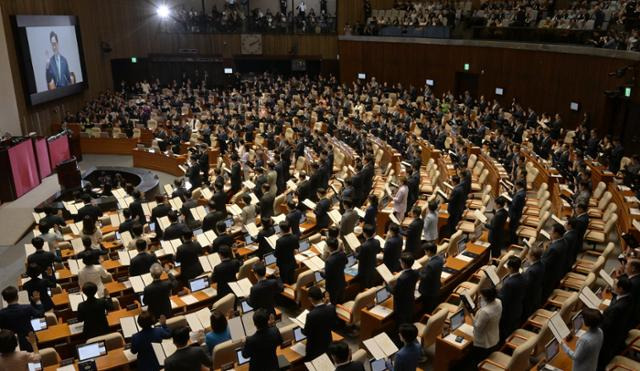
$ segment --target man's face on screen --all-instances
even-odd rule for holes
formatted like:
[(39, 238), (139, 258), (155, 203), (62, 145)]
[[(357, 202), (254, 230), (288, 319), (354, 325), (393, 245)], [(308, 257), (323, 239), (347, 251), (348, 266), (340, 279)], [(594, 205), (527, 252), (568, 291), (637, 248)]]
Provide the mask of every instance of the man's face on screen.
[(52, 50), (55, 55), (57, 55), (59, 51), (58, 45), (58, 41), (56, 37), (54, 36), (53, 38), (52, 36), (50, 40), (51, 44)]

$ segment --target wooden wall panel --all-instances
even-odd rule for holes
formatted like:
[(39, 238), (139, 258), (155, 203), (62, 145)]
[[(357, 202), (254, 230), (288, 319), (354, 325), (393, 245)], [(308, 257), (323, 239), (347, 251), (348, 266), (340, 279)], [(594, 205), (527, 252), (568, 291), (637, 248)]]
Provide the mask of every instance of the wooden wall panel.
[[(357, 73), (364, 72), (380, 81), (423, 87), (427, 78), (435, 80), (434, 92), (439, 95), (455, 89), (455, 73), (462, 71), (465, 63), (471, 64), (470, 72), (479, 74), (479, 93), (489, 99), (497, 99), (503, 105), (508, 105), (514, 98), (525, 107), (530, 107), (539, 112), (560, 113), (566, 126), (573, 127), (579, 123), (584, 113), (588, 113), (602, 134), (610, 132), (609, 122), (605, 118), (606, 102), (604, 91), (614, 89), (623, 84), (623, 80), (608, 76), (608, 73), (632, 63), (622, 59), (544, 51), (532, 51), (490, 47), (462, 46), (341, 40), (339, 44), (341, 80), (348, 83), (356, 79)], [(581, 107), (579, 112), (570, 111), (569, 106), (572, 101), (578, 102)], [(504, 87), (504, 97), (495, 96), (495, 87)], [(634, 101), (638, 98), (634, 91)]]

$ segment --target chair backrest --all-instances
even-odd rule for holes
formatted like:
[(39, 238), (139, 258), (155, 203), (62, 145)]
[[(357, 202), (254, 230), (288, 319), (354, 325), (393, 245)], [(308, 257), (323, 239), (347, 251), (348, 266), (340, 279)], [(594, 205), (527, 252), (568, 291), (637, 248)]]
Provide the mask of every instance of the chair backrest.
[(429, 319), (424, 329), (424, 331), (421, 335), (422, 339), (422, 345), (425, 350), (435, 343), (437, 336), (441, 334), (447, 317), (448, 311), (443, 309), (441, 309), (435, 312)]
[(548, 211), (544, 213), (540, 220), (540, 222), (538, 226), (537, 225), (537, 230), (540, 231), (544, 226), (548, 220), (550, 216), (550, 212)]
[(478, 179), (478, 183), (480, 184), (484, 184), (488, 176), (489, 172), (487, 169), (484, 169), (480, 175), (480, 177)]
[(295, 169), (298, 171), (302, 171), (305, 167), (306, 160), (304, 156), (299, 156), (296, 161)]
[(45, 312), (44, 315), (47, 325), (47, 326), (51, 326), (56, 325), (59, 323), (55, 314), (50, 312)]
[(212, 306), (212, 311), (217, 311), (222, 314), (226, 315), (234, 309), (235, 299), (235, 295), (232, 293), (230, 293), (217, 300)]
[(627, 166), (631, 163), (631, 158), (626, 156), (623, 156), (620, 162), (620, 170), (625, 170)]
[(484, 163), (480, 161), (477, 161), (475, 166), (474, 166), (472, 174), (475, 176), (477, 176), (481, 173), (484, 168)]
[(585, 287), (589, 287), (592, 288), (596, 281), (596, 275), (593, 273), (589, 273), (586, 278), (582, 283), (580, 290)]
[(167, 319), (166, 323), (167, 327), (171, 330), (183, 327), (188, 326), (188, 323), (185, 316), (183, 315), (178, 315)]
[(41, 349), (39, 351), (40, 361), (43, 368), (50, 366), (59, 365), (61, 361), (61, 359), (59, 355), (55, 349), (51, 347), (47, 348)]
[(141, 135), (141, 129), (139, 128), (134, 128), (133, 131), (133, 138), (139, 138)]
[(611, 216), (611, 215), (617, 211), (617, 206), (615, 202), (610, 202), (603, 214), (603, 220), (608, 220)]
[(568, 322), (572, 313), (574, 308), (578, 302), (579, 296), (578, 292), (574, 292), (565, 300), (560, 308), (559, 313), (562, 318), (565, 322)]
[(295, 292), (296, 298), (296, 302), (299, 302), (301, 295), (302, 289), (314, 281), (315, 277), (315, 272), (311, 270), (306, 270), (298, 275), (296, 282)]
[(107, 351), (124, 347), (125, 343), (123, 336), (119, 332), (115, 332), (104, 335), (88, 339), (85, 344), (87, 344), (95, 342), (104, 341)]
[(534, 346), (538, 340), (537, 336), (532, 336), (521, 344), (515, 348), (509, 361), (507, 365), (506, 370), (515, 371), (522, 371), (529, 370), (530, 366), (530, 361), (529, 359)]
[(354, 300), (353, 306), (351, 310), (351, 318), (352, 324), (359, 325), (361, 317), (361, 310), (374, 302), (375, 294), (379, 287), (373, 287), (359, 293)]
[(253, 265), (257, 263), (260, 259), (257, 257), (252, 257), (254, 258), (247, 259), (241, 266), (237, 275), (239, 281), (240, 280), (244, 278), (249, 278), (253, 283), (254, 279), (253, 274), (251, 274)]
[(604, 228), (605, 240), (608, 238), (609, 233), (610, 233), (612, 228), (616, 223), (618, 219), (618, 215), (614, 213), (608, 218), (606, 223), (605, 224)]
[(468, 170), (469, 169), (473, 169), (477, 160), (477, 155), (475, 154), (471, 154), (469, 157), (467, 165)]
[(536, 198), (540, 199), (541, 198), (543, 197), (544, 193), (544, 192), (548, 190), (548, 184), (543, 182), (536, 193)]
[(539, 217), (545, 216), (544, 215), (546, 211), (547, 213), (550, 209), (551, 205), (551, 201), (547, 199), (544, 203), (542, 207), (539, 212)]
[(367, 352), (363, 349), (359, 349), (353, 353), (352, 356), (352, 361), (357, 362), (363, 363), (363, 364), (367, 362), (368, 356)]
[(615, 244), (613, 242), (609, 242), (603, 251), (601, 255), (605, 260), (609, 258), (607, 257), (613, 252), (615, 248)]
[(245, 340), (228, 340), (218, 344), (214, 347), (212, 351), (212, 355), (213, 369), (220, 369), (224, 365), (234, 362), (236, 357), (236, 353), (235, 350), (243, 344)]
[(597, 208), (602, 211), (604, 211), (607, 206), (612, 198), (612, 196), (611, 192), (607, 191), (606, 191), (600, 199), (598, 203)]
[(458, 250), (457, 245), (459, 241), (462, 237), (463, 233), (461, 230), (457, 230), (451, 237), (448, 246), (447, 251), (447, 255), (450, 256), (454, 256), (457, 254)]
[(593, 196), (591, 196), (595, 199), (600, 199), (604, 193), (606, 189), (606, 185), (604, 182), (600, 181), (596, 187), (593, 193)]
[(278, 329), (282, 337), (284, 342), (292, 341), (294, 339), (293, 330), (300, 325), (294, 322), (291, 323), (281, 327)]

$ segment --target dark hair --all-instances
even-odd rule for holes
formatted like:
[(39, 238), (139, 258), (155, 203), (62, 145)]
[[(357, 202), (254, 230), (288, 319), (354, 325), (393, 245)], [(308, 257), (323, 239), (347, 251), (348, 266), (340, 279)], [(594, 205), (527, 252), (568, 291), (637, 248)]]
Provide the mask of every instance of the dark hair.
[(143, 233), (143, 225), (139, 223), (134, 223), (132, 227), (132, 231), (134, 236), (141, 236)]
[(563, 225), (559, 223), (555, 223), (552, 227), (552, 231), (560, 235), (563, 235), (565, 232), (566, 231)]
[(0, 354), (9, 354), (14, 352), (18, 344), (16, 335), (13, 331), (6, 329), (2, 329), (0, 332)]
[(436, 211), (438, 207), (438, 202), (434, 201), (432, 201), (428, 203), (428, 207), (430, 211)]
[(53, 37), (54, 38), (56, 39), (56, 43), (60, 42), (59, 41), (58, 36), (54, 31), (51, 31), (49, 37), (50, 41)]
[(408, 268), (411, 268), (415, 260), (411, 252), (403, 252), (401, 255), (400, 259), (404, 266)]
[(84, 295), (88, 298), (92, 298), (96, 296), (97, 290), (97, 286), (95, 283), (91, 282), (86, 282), (82, 287), (82, 291)]
[(431, 242), (426, 242), (422, 244), (422, 248), (426, 251), (424, 252), (429, 252), (430, 254), (435, 255), (437, 252), (437, 246), (435, 243)]
[(352, 208), (353, 206), (353, 202), (351, 198), (347, 198), (343, 199), (343, 206), (346, 208)]
[(334, 361), (339, 364), (347, 361), (349, 357), (349, 346), (343, 341), (340, 341), (331, 343), (328, 350), (329, 354), (333, 357)]
[(500, 206), (503, 207), (506, 203), (506, 198), (502, 196), (500, 196), (496, 198), (495, 203)]
[(227, 320), (225, 316), (221, 313), (218, 311), (213, 311), (210, 317), (210, 322), (212, 330), (215, 333), (223, 333), (227, 328)]
[(488, 303), (492, 302), (496, 299), (497, 295), (497, 291), (495, 287), (491, 286), (490, 287), (486, 287), (481, 289), (479, 293), (483, 297), (487, 300)]
[(336, 238), (339, 236), (340, 232), (339, 228), (337, 226), (333, 225), (327, 229), (327, 236), (330, 237)]
[(82, 243), (85, 248), (86, 249), (90, 249), (92, 244), (91, 238), (87, 236), (83, 236), (81, 239)]
[(44, 244), (44, 239), (43, 239), (40, 237), (34, 237), (33, 239), (32, 237), (31, 243), (37, 251), (43, 248)]
[(95, 233), (96, 232), (96, 228), (95, 221), (91, 216), (87, 215), (82, 219), (83, 224), (82, 233), (87, 235), (91, 235)]
[(367, 237), (372, 236), (375, 234), (375, 226), (374, 226), (370, 224), (365, 224), (363, 228), (363, 232)]
[(392, 222), (389, 226), (389, 230), (393, 232), (395, 236), (396, 235), (399, 234), (400, 230), (400, 228), (397, 224), (393, 223)]
[(124, 219), (129, 219), (131, 216), (131, 212), (129, 208), (125, 208), (122, 210), (123, 216), (126, 218)]
[(509, 268), (514, 271), (518, 271), (520, 269), (521, 265), (521, 260), (519, 257), (515, 256), (510, 256), (512, 257), (509, 257), (506, 264), (508, 268)]
[(263, 308), (259, 308), (261, 309), (256, 310), (253, 316), (253, 320), (254, 324), (257, 329), (263, 329), (267, 327), (268, 327), (269, 315), (265, 309)]
[[(603, 319), (603, 317), (599, 310), (594, 309), (586, 307), (582, 308), (582, 314), (585, 325), (590, 328), (594, 328), (599, 327)], [(576, 330), (578, 329), (573, 329)]]
[(189, 335), (190, 331), (189, 327), (185, 326), (180, 326), (182, 327), (175, 328), (172, 332), (172, 336), (173, 342), (176, 346), (180, 346), (180, 347), (184, 346), (188, 343), (189, 339)]
[(414, 214), (418, 216), (420, 216), (422, 212), (422, 208), (420, 206), (416, 205), (412, 208), (413, 215)]
[(168, 212), (168, 217), (171, 223), (176, 222), (178, 221), (178, 213), (176, 211), (172, 210)]
[(285, 220), (284, 220), (279, 223), (279, 226), (282, 232), (287, 233), (290, 231), (291, 227), (289, 222)]
[(259, 262), (253, 265), (253, 270), (257, 276), (264, 277), (266, 274), (266, 269), (265, 265), (261, 262)]
[(223, 258), (232, 258), (232, 251), (230, 247), (226, 245), (221, 245), (218, 250), (219, 255)]
[(185, 229), (182, 235), (183, 239), (185, 242), (190, 241), (193, 237), (193, 231), (190, 229)]
[(625, 292), (623, 293), (628, 293), (632, 290), (632, 286), (631, 282), (627, 276), (621, 276), (620, 278), (619, 276), (617, 283), (617, 287), (623, 290)]
[(38, 230), (39, 230), (41, 234), (46, 234), (50, 230), (50, 226), (42, 220), (41, 220), (38, 225)]
[(147, 311), (142, 311), (139, 315), (137, 320), (138, 324), (142, 329), (146, 329), (151, 328), (156, 321), (155, 317), (151, 312)]
[(413, 342), (416, 338), (418, 334), (418, 332), (417, 328), (414, 324), (410, 323), (404, 323), (399, 326), (399, 332), (405, 342), (410, 343), (408, 342)]
[(370, 205), (375, 207), (377, 208), (379, 203), (378, 198), (375, 194), (372, 194), (368, 196), (368, 198)]
[(18, 290), (16, 287), (12, 286), (7, 286), (2, 292), (2, 296), (5, 301), (5, 302), (10, 303), (16, 301), (18, 298)]
[(636, 259), (632, 259), (628, 261), (627, 266), (631, 268), (634, 273), (636, 273), (640, 272), (640, 260)]
[(218, 221), (216, 224), (216, 231), (220, 234), (225, 232), (227, 227), (225, 221)]
[(144, 251), (147, 247), (147, 242), (143, 239), (139, 239), (135, 242), (136, 248), (139, 251)]
[(321, 289), (320, 288), (316, 286), (312, 286), (308, 291), (308, 296), (315, 301), (319, 301), (323, 299), (324, 296)]

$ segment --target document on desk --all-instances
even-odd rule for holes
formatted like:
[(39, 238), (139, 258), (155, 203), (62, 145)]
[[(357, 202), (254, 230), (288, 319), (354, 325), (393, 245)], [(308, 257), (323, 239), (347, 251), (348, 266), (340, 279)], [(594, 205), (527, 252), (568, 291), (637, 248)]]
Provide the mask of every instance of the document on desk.
[(254, 222), (245, 225), (245, 229), (250, 236), (254, 238), (258, 236), (259, 232), (259, 230)]
[(374, 337), (363, 341), (363, 343), (366, 347), (370, 354), (376, 359), (380, 359), (389, 357), (397, 352), (399, 350), (396, 346), (386, 333), (380, 333)]
[(459, 330), (468, 336), (473, 337), (473, 331), (474, 329), (472, 325), (465, 323), (458, 328), (458, 330)]
[(59, 367), (55, 370), (58, 371), (76, 371), (74, 364), (70, 364), (62, 367)]
[(309, 371), (318, 371), (335, 370), (335, 367), (332, 362), (328, 355), (325, 353), (320, 356), (314, 359), (310, 362), (305, 362), (305, 365)]
[(80, 293), (73, 293), (68, 295), (70, 306), (72, 310), (72, 311), (76, 312), (80, 303), (84, 302), (86, 298), (85, 298), (84, 294)]
[(302, 342), (298, 342), (290, 346), (290, 349), (296, 353), (302, 356), (302, 357), (306, 356), (306, 344)]
[(474, 259), (472, 257), (461, 254), (459, 254), (455, 256), (455, 258), (466, 262), (470, 262)]
[(187, 295), (181, 296), (180, 298), (185, 304), (189, 305), (196, 304), (198, 301), (199, 300), (192, 295), (190, 294)]
[(548, 320), (548, 326), (550, 330), (559, 343), (563, 342), (566, 337), (570, 334), (570, 330), (568, 328), (566, 324), (558, 312), (554, 312), (556, 313)]
[(371, 313), (382, 318), (386, 318), (392, 314), (393, 310), (390, 308), (381, 305), (377, 305), (368, 311)]
[(129, 338), (131, 337), (139, 331), (138, 327), (136, 323), (135, 317), (131, 316), (130, 317), (126, 317), (120, 318), (119, 322), (123, 332), (123, 334), (125, 338)]
[(83, 331), (84, 322), (79, 322), (69, 325), (69, 330), (72, 335), (74, 335), (82, 333)]
[(446, 336), (443, 340), (444, 340), (449, 343), (454, 344), (455, 344), (460, 347), (464, 347), (468, 341), (469, 340), (464, 339), (461, 341), (460, 342), (456, 341), (457, 337), (455, 334), (451, 333), (450, 334)]
[(229, 329), (232, 340), (236, 341), (239, 340), (243, 339), (245, 337), (244, 326), (243, 328), (241, 317), (234, 317), (230, 319), (229, 318), (228, 325)]

